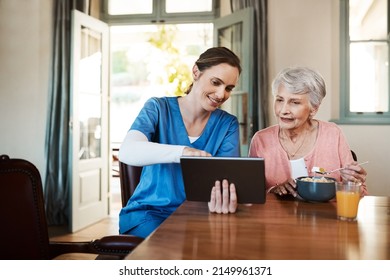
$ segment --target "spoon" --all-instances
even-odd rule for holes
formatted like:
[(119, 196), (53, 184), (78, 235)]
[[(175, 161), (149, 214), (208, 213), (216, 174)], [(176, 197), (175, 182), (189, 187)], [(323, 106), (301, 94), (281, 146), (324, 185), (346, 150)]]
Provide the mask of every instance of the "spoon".
[[(345, 169), (346, 169), (346, 167), (335, 169), (330, 171), (326, 171), (324, 168), (320, 167), (314, 167), (312, 168), (312, 172), (314, 172), (320, 174), (325, 175), (338, 171)], [(369, 162), (367, 161), (363, 162), (358, 164), (359, 166), (365, 164)]]

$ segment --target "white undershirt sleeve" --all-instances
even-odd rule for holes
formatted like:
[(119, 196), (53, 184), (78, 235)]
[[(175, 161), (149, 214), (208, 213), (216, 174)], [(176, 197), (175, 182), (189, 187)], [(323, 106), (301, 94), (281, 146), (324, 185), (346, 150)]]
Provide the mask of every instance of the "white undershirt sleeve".
[(172, 145), (149, 142), (146, 136), (141, 132), (137, 130), (129, 130), (125, 138), (120, 147), (118, 156), (120, 161), (125, 163), (129, 165), (139, 166), (143, 166), (147, 165), (165, 163), (179, 163), (184, 149), (187, 146), (176, 145)]

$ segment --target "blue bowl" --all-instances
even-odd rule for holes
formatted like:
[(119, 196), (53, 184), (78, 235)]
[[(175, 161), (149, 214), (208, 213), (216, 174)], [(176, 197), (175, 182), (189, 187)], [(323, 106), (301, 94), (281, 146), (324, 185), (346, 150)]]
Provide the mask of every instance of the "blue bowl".
[[(317, 202), (326, 202), (334, 198), (336, 194), (336, 180), (330, 177), (316, 176), (305, 176), (296, 178), (297, 187), (297, 191), (299, 195), (303, 200)], [(326, 179), (326, 181), (323, 180)]]

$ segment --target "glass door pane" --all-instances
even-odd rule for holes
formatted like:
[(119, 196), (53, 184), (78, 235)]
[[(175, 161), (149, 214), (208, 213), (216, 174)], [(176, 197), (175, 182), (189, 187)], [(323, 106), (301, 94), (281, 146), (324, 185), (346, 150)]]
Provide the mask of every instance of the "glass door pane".
[[(242, 22), (240, 22), (227, 27), (218, 29), (217, 39), (217, 43), (219, 47), (220, 46), (226, 47), (233, 51), (235, 54), (241, 58), (243, 57), (242, 49), (243, 35), (243, 26)], [(234, 89), (239, 91), (242, 90), (242, 83), (240, 80), (238, 84)]]
[(238, 84), (235, 88), (230, 99), (221, 107), (237, 117), (240, 125), (240, 148), (241, 156), (247, 156), (249, 149), (249, 142), (253, 132), (253, 111), (257, 109), (257, 104), (253, 104), (254, 97), (253, 86), (253, 34), (251, 30), (253, 27), (253, 18), (254, 12), (252, 8), (246, 8), (224, 17), (220, 18), (214, 22), (215, 26), (215, 30), (214, 39), (215, 45), (229, 48), (241, 59), (242, 71)]
[(94, 31), (87, 27), (82, 27), (80, 36), (81, 40), (80, 50), (79, 73), (79, 87), (78, 96), (79, 100), (78, 109), (80, 136), (79, 159), (86, 159), (97, 158), (101, 156), (101, 133), (102, 128), (101, 124), (102, 118), (102, 89), (101, 87), (102, 75), (101, 71), (102, 67), (101, 63), (102, 49), (102, 34)]

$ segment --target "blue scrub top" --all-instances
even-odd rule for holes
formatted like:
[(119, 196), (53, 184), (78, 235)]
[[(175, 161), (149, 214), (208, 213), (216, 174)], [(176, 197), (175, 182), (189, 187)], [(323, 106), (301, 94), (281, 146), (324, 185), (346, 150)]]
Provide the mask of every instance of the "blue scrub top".
[[(201, 136), (195, 142), (190, 143), (188, 136), (180, 111), (178, 101), (178, 97), (163, 97), (161, 98), (150, 98), (146, 103), (131, 127), (131, 130), (137, 130), (145, 134), (149, 141), (163, 144), (182, 145), (209, 152), (213, 156), (224, 156), (231, 157), (240, 155), (239, 144), (239, 125), (236, 117), (220, 109), (213, 110)], [(169, 216), (186, 198), (180, 164), (178, 163), (170, 163), (168, 164), (156, 164), (143, 167), (140, 183), (124, 208), (120, 211), (119, 220), (120, 233), (124, 233), (142, 223), (151, 219), (154, 215), (165, 218)]]

